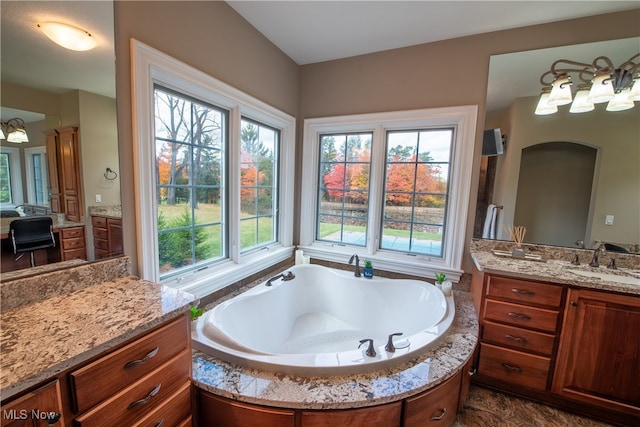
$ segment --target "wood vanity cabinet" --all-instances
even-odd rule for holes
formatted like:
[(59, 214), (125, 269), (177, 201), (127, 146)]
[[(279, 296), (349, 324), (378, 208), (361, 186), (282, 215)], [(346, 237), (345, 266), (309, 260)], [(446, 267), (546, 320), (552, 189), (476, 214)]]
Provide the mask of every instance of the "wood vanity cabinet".
[(66, 261), (76, 259), (87, 259), (86, 251), (85, 226), (79, 226), (77, 227), (61, 228), (59, 234), (59, 240), (61, 259), (62, 261)]
[[(192, 365), (190, 335), (190, 320), (187, 313), (165, 323), (110, 352), (99, 355), (91, 360), (61, 373), (51, 382), (21, 396), (2, 406), (2, 426), (43, 426), (47, 425), (83, 427), (100, 426), (133, 426), (137, 427), (172, 426), (192, 426), (192, 396), (191, 371)], [(20, 414), (19, 410), (33, 408), (61, 415), (58, 424), (34, 423), (20, 419), (7, 423), (7, 414)]]
[(113, 352), (69, 374), (73, 408), (76, 415), (74, 425), (80, 427), (95, 426), (144, 424), (143, 420), (148, 420), (150, 425), (158, 425), (161, 421), (165, 425), (176, 425), (176, 422), (168, 423), (168, 417), (179, 423), (189, 419), (191, 411), (190, 401), (191, 349), (184, 315), (177, 319)]
[(602, 406), (615, 409), (623, 414), (627, 414), (635, 420), (633, 424), (640, 425), (640, 296), (621, 295), (583, 289), (569, 289), (563, 332), (558, 351), (558, 361), (553, 383), (553, 393), (593, 406)]
[(124, 255), (123, 246), (122, 220), (118, 218), (114, 218), (99, 216), (92, 216), (93, 239), (94, 245), (94, 252), (96, 260), (114, 256)]
[(0, 425), (3, 427), (26, 427), (65, 426), (61, 399), (60, 384), (58, 380), (55, 380), (15, 400), (8, 404), (2, 406), (1, 411), (1, 421)]
[(640, 425), (640, 319), (640, 297), (514, 278), (473, 271), (472, 294), (480, 320), (480, 345), (477, 364), (478, 370), (473, 382), (621, 425)]
[(414, 397), (410, 397), (405, 400), (404, 416), (402, 427), (409, 427), (449, 426), (456, 420), (460, 390), (462, 383), (463, 371), (458, 372), (451, 378), (441, 385), (431, 390)]

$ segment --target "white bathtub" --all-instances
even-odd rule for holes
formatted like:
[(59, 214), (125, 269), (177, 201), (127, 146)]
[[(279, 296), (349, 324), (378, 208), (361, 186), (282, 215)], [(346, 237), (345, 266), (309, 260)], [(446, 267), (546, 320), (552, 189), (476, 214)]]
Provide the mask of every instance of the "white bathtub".
[[(268, 287), (265, 282), (237, 296), (218, 305), (198, 319), (192, 333), (193, 347), (221, 359), (247, 367), (295, 374), (326, 375), (371, 371), (405, 362), (423, 353), (448, 331), (455, 313), (452, 296), (445, 297), (441, 291), (430, 283), (414, 280), (375, 278), (371, 279), (357, 278), (350, 272), (309, 264), (295, 266), (289, 269), (296, 277), (290, 281), (276, 280)], [(363, 344), (359, 349), (360, 340), (373, 338), (376, 356), (372, 358), (364, 353), (369, 345)], [(385, 351), (388, 336), (393, 333), (403, 333), (393, 338), (396, 352)]]

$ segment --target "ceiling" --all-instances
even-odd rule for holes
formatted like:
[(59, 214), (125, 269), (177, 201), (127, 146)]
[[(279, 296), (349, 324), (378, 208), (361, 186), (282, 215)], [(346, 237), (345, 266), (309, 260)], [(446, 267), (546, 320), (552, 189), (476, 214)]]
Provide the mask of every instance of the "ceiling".
[[(227, 1), (229, 5), (298, 64), (302, 65), (463, 36), (623, 10), (639, 8), (640, 1), (630, 1), (420, 1)], [(113, 5), (111, 1), (13, 1), (1, 0), (0, 5), (1, 16), (0, 33), (2, 63), (2, 81), (28, 86), (58, 94), (77, 89), (115, 98), (113, 26)], [(53, 44), (36, 28), (36, 24), (45, 20), (55, 20), (69, 23), (89, 31), (98, 40), (98, 48), (88, 52), (72, 52)]]

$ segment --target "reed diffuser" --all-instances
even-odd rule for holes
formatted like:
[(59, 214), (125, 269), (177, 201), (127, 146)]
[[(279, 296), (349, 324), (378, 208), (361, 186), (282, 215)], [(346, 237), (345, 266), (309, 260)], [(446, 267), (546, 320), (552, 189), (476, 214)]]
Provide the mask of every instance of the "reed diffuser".
[(525, 258), (525, 250), (523, 246), (522, 246), (526, 232), (526, 227), (522, 226), (514, 226), (510, 225), (508, 228), (508, 231), (511, 238), (515, 243), (515, 247), (512, 252), (512, 256), (516, 258)]

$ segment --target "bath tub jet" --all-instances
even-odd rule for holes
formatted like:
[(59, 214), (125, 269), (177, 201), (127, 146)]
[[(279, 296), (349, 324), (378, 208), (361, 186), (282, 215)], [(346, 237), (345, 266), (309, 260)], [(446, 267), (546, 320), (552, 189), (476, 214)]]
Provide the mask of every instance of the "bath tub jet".
[(445, 335), (452, 323), (455, 313), (453, 297), (444, 295), (442, 291), (429, 283), (418, 280), (375, 278), (371, 279), (355, 278), (351, 272), (332, 269), (317, 265), (305, 264), (292, 267), (285, 276), (270, 280), (218, 305), (197, 320), (192, 335), (194, 348), (223, 360), (246, 367), (301, 375), (331, 375), (372, 371), (403, 363), (422, 354), (432, 347)]

